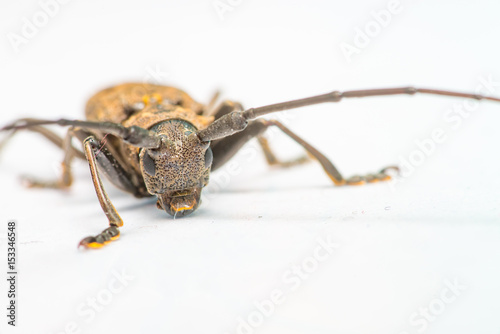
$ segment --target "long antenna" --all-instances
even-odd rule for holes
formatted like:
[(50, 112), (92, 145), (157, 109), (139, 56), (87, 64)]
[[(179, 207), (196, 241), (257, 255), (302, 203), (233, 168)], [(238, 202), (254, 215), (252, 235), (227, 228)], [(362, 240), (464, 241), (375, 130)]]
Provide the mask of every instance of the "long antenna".
[(418, 93), (425, 94), (467, 98), (479, 100), (484, 100), (500, 102), (500, 98), (486, 96), (478, 94), (465, 93), (443, 90), (409, 87), (402, 87), (398, 88), (374, 89), (346, 91), (345, 92), (335, 91), (325, 94), (259, 107), (247, 109), (241, 112), (234, 112), (226, 115), (220, 118), (211, 124), (205, 129), (198, 132), (197, 134), (202, 141), (208, 141), (226, 137), (245, 129), (249, 121), (270, 113), (293, 109), (311, 105), (338, 102), (345, 98), (356, 98), (377, 96), (398, 95), (413, 95)]

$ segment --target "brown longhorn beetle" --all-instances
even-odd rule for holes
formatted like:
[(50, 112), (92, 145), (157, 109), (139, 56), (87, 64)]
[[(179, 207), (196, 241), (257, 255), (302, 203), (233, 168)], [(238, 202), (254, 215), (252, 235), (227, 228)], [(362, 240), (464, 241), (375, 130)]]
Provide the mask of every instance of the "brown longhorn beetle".
[[(216, 106), (217, 93), (208, 105), (199, 104), (184, 92), (176, 88), (152, 84), (126, 83), (103, 90), (91, 97), (86, 106), (86, 121), (62, 119), (52, 121), (28, 118), (20, 119), (0, 129), (0, 131), (12, 131), (9, 137), (19, 130), (27, 129), (41, 134), (64, 150), (63, 168), (61, 178), (53, 182), (43, 182), (32, 179), (26, 180), (29, 187), (66, 188), (72, 184), (71, 162), (73, 158), (86, 159), (89, 164), (93, 183), (101, 206), (111, 225), (97, 235), (84, 238), (79, 245), (90, 248), (99, 248), (120, 236), (119, 228), (124, 224), (102, 186), (100, 174), (104, 174), (115, 186), (138, 197), (156, 196), (158, 208), (175, 217), (187, 216), (199, 208), (202, 188), (208, 184), (210, 171), (218, 169), (225, 163), (251, 138), (257, 137), (269, 164), (288, 165), (298, 164), (306, 160), (300, 159), (287, 162), (278, 161), (262, 135), (269, 126), (276, 126), (301, 146), (318, 161), (335, 185), (357, 185), (391, 179), (388, 170), (399, 171), (396, 166), (387, 167), (375, 174), (345, 178), (325, 156), (282, 124), (274, 120), (257, 119), (262, 115), (321, 103), (336, 102), (346, 98), (419, 93), (495, 101), (500, 102), (499, 98), (440, 90), (408, 87), (398, 88), (361, 90), (341, 92), (337, 91), (321, 95), (244, 110), (239, 103), (225, 101)], [(67, 134), (63, 139), (44, 126), (54, 124), (69, 127)], [(73, 147), (71, 142), (74, 136), (83, 142), (83, 152)]]

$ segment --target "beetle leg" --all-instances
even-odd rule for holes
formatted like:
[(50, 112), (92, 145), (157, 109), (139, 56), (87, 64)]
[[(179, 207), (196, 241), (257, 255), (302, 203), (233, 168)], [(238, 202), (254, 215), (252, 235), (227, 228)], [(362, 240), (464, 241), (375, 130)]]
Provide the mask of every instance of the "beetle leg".
[[(130, 170), (122, 160), (113, 147), (113, 145), (109, 145), (105, 138), (100, 141), (95, 139), (92, 133), (79, 129), (79, 138), (83, 138), (83, 140), (87, 140), (95, 157), (101, 174), (105, 175), (108, 180), (121, 190), (130, 193), (139, 198), (148, 196), (152, 196), (147, 191), (143, 181), (137, 177), (135, 173)], [(90, 135), (93, 139), (87, 139)]]
[(267, 163), (272, 166), (278, 166), (287, 168), (305, 163), (310, 161), (309, 157), (308, 155), (304, 155), (292, 160), (283, 161), (277, 158), (269, 145), (267, 138), (262, 136), (258, 136), (257, 138), (260, 145), (263, 150)]
[(95, 151), (97, 141), (94, 136), (89, 136), (84, 141), (84, 151), (88, 161), (93, 182), (99, 202), (109, 222), (110, 227), (104, 230), (99, 235), (84, 238), (79, 244), (79, 246), (83, 246), (89, 248), (99, 248), (112, 241), (117, 239), (120, 234), (118, 228), (119, 227), (123, 226), (123, 222), (110, 200), (103, 186), (97, 166)]
[(74, 135), (72, 127), (70, 128), (61, 144), (62, 148), (64, 152), (64, 156), (63, 160), (61, 164), (62, 170), (61, 176), (58, 180), (52, 181), (42, 181), (32, 177), (24, 176), (22, 178), (24, 183), (27, 187), (34, 188), (44, 188), (65, 189), (70, 187), (72, 183), (73, 179), (71, 169), (71, 163), (74, 157), (74, 153), (72, 146), (71, 141)]
[[(301, 164), (309, 161), (309, 157), (305, 155), (289, 161), (280, 161), (275, 155), (270, 147), (266, 138), (260, 135), (256, 137), (263, 151), (267, 161), (269, 165), (276, 165), (282, 167), (289, 167)], [(234, 111), (240, 111), (244, 109), (241, 104), (229, 100), (225, 100), (217, 106), (213, 113), (208, 115), (214, 115), (216, 120), (227, 114), (228, 114)], [(217, 144), (218, 140), (213, 141), (213, 147)], [(238, 140), (233, 137), (232, 141), (233, 140)]]
[[(45, 127), (36, 125), (30, 127), (26, 127), (26, 130), (32, 131), (40, 134), (58, 147), (62, 149), (64, 148), (64, 140), (62, 137), (50, 130)], [(13, 129), (0, 143), (0, 150), (2, 150), (9, 140), (17, 133), (18, 129)], [(71, 149), (74, 156), (83, 160), (86, 160), (84, 153), (72, 146), (71, 145)], [(20, 123), (30, 123), (39, 121), (33, 118), (25, 118), (23, 119), (19, 119), (12, 123), (13, 126)]]
[(374, 174), (370, 174), (363, 176), (353, 176), (345, 179), (333, 164), (325, 156), (304, 140), (298, 136), (279, 122), (275, 120), (270, 120), (268, 121), (264, 121), (267, 126), (275, 126), (277, 127), (305, 149), (312, 156), (321, 164), (327, 175), (328, 175), (335, 185), (359, 185), (381, 181), (387, 181), (391, 179), (391, 175), (387, 173), (390, 169), (399, 172), (399, 168), (396, 166), (389, 166)]
[(110, 226), (104, 230), (99, 234), (95, 236), (90, 236), (85, 238), (80, 241), (79, 246), (83, 246), (87, 248), (100, 248), (112, 241), (119, 239), (120, 233), (117, 226)]
[(398, 167), (394, 166), (386, 167), (379, 172), (374, 174), (369, 174), (365, 176), (355, 176), (345, 179), (333, 164), (321, 153), (308, 143), (287, 128), (279, 122), (274, 120), (258, 120), (249, 122), (246, 129), (229, 137), (218, 140), (213, 144), (212, 149), (214, 157), (212, 168), (213, 171), (220, 167), (232, 157), (247, 142), (252, 138), (260, 136), (268, 127), (273, 126), (277, 127), (305, 149), (309, 155), (318, 160), (327, 174), (335, 185), (358, 185), (380, 181), (386, 181), (392, 178), (387, 172), (390, 170), (398, 171)]
[(230, 159), (251, 139), (263, 133), (267, 127), (263, 120), (257, 120), (255, 121), (249, 122), (248, 127), (244, 131), (234, 134), (233, 136), (214, 141), (211, 143), (211, 147), (213, 154), (213, 160), (211, 170), (214, 171), (226, 163)]

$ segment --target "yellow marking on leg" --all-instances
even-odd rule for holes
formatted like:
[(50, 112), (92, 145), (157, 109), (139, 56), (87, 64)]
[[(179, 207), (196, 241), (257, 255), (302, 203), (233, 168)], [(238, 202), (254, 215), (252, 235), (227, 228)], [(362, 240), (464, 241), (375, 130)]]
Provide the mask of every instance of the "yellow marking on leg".
[(344, 180), (339, 180), (334, 177), (331, 175), (325, 170), (325, 171), (329, 177), (336, 186), (341, 186), (346, 184), (346, 181)]
[(91, 248), (96, 249), (101, 248), (105, 245), (103, 244), (101, 244), (96, 242), (92, 242), (88, 244), (86, 244), (82, 245), (88, 248)]
[(367, 183), (363, 180), (360, 181), (354, 182), (347, 182), (347, 185), (359, 186), (364, 185)]
[(383, 178), (379, 180), (384, 181), (388, 181), (392, 179), (393, 178), (389, 175), (387, 175)]

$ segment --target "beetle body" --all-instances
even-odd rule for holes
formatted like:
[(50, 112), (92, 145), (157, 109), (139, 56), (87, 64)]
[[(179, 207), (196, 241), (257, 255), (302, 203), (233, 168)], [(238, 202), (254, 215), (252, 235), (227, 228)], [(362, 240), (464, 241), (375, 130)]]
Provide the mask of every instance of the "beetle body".
[[(193, 136), (197, 131), (205, 128), (213, 121), (214, 117), (201, 115), (206, 107), (194, 101), (188, 94), (176, 88), (151, 84), (133, 83), (126, 83), (102, 90), (91, 97), (87, 103), (85, 113), (87, 121), (118, 123), (126, 127), (137, 126), (151, 131), (161, 136), (164, 140), (164, 145), (159, 149), (140, 148), (129, 144), (111, 135), (106, 137), (117, 161), (122, 161), (124, 166), (137, 185), (136, 197), (158, 196), (157, 206), (172, 215), (181, 217), (194, 211), (200, 203), (201, 188), (208, 184), (210, 165), (205, 166), (205, 157), (208, 144), (203, 146)], [(102, 133), (98, 135), (101, 140), (107, 135)]]
[[(115, 186), (139, 197), (156, 196), (158, 208), (175, 217), (183, 217), (195, 211), (200, 204), (201, 190), (208, 184), (210, 172), (222, 166), (234, 156), (243, 145), (253, 138), (257, 138), (268, 164), (288, 167), (308, 161), (306, 157), (281, 162), (274, 154), (263, 135), (270, 126), (277, 127), (287, 136), (305, 149), (308, 155), (319, 162), (330, 179), (336, 186), (357, 185), (391, 180), (388, 170), (398, 171), (398, 166), (388, 166), (375, 173), (344, 177), (328, 158), (295, 133), (276, 120), (265, 120), (260, 117), (271, 113), (323, 103), (335, 103), (347, 98), (356, 98), (419, 93), (500, 102), (500, 98), (475, 94), (425, 88), (405, 87), (346, 91), (335, 91), (320, 95), (244, 110), (239, 103), (224, 101), (215, 106), (217, 94), (208, 106), (197, 103), (186, 93), (176, 88), (150, 84), (126, 83), (103, 90), (91, 97), (86, 106), (86, 120), (43, 120), (31, 118), (19, 119), (0, 129), (14, 134), (21, 129), (27, 129), (39, 133), (63, 149), (65, 153), (60, 179), (48, 182), (29, 179), (28, 186), (64, 189), (72, 184), (71, 161), (76, 157), (87, 160), (98, 199), (109, 222), (109, 227), (97, 235), (84, 238), (79, 245), (90, 248), (98, 248), (119, 237), (119, 229), (124, 223), (104, 190), (100, 177), (103, 173)], [(56, 124), (70, 127), (64, 140), (44, 126)], [(84, 153), (74, 148), (71, 141), (75, 137), (82, 141)]]

